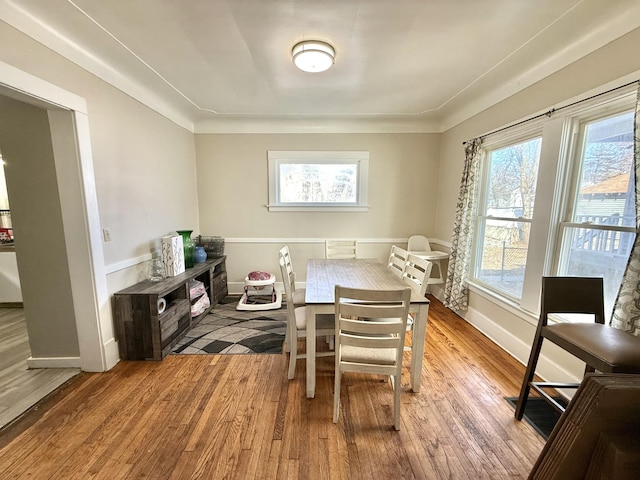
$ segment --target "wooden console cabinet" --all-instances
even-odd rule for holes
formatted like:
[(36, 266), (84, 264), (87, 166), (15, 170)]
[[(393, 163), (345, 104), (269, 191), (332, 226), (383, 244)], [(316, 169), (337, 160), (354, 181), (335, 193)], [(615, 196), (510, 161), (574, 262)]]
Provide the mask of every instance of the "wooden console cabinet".
[[(124, 360), (162, 360), (191, 327), (198, 323), (228, 292), (225, 256), (208, 260), (191, 268), (187, 269), (185, 273), (156, 282), (146, 280), (114, 294), (115, 327), (119, 345), (120, 356)], [(211, 305), (201, 315), (191, 318), (191, 305), (196, 299), (190, 298), (189, 286), (190, 280), (197, 280), (203, 283)], [(166, 302), (165, 312), (159, 313), (158, 302), (162, 297)]]

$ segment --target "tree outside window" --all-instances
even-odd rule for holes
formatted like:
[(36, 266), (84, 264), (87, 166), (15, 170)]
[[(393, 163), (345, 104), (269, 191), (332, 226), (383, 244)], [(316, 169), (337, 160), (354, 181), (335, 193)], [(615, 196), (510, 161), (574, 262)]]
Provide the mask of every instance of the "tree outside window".
[(478, 252), (475, 269), (475, 278), (510, 297), (520, 298), (523, 284), (535, 198), (542, 138), (535, 138), (491, 151), (487, 157), (487, 180), (482, 212), (479, 218), (479, 233)]

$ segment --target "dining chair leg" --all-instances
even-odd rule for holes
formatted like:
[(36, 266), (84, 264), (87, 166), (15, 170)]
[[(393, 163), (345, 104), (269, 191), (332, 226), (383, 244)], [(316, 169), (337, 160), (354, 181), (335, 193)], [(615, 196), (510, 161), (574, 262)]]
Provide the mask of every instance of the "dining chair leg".
[(296, 357), (295, 349), (293, 347), (290, 352), (290, 357), (288, 373), (288, 379), (291, 380), (293, 379), (295, 375)]
[(289, 360), (288, 379), (290, 380), (294, 378), (297, 359), (297, 348), (298, 348), (296, 336), (290, 332), (289, 337), (291, 340), (289, 350)]
[(285, 353), (289, 353), (291, 349), (291, 343), (290, 336), (291, 338), (290, 332), (288, 326), (287, 327), (285, 331), (284, 350)]
[(525, 407), (530, 391), (530, 384), (533, 380), (536, 368), (541, 350), (543, 338), (539, 331), (537, 329), (524, 377), (518, 401), (515, 411), (515, 418), (518, 420), (522, 420)]
[(338, 365), (336, 365), (335, 374), (334, 397), (333, 421), (333, 423), (338, 423), (340, 404), (340, 395), (341, 373)]
[(391, 384), (393, 389), (394, 397), (394, 407), (393, 411), (394, 419), (394, 427), (396, 431), (400, 431), (400, 400), (401, 384), (401, 380), (398, 376), (394, 375), (391, 378)]

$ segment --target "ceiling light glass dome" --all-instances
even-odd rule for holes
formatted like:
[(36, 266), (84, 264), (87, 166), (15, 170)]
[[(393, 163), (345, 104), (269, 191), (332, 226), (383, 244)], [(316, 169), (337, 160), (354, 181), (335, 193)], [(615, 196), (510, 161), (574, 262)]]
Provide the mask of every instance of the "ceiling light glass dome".
[(333, 47), (325, 42), (317, 41), (304, 41), (295, 45), (292, 50), (292, 58), (295, 65), (301, 70), (313, 73), (322, 72), (328, 70), (334, 63), (335, 55), (335, 51)]

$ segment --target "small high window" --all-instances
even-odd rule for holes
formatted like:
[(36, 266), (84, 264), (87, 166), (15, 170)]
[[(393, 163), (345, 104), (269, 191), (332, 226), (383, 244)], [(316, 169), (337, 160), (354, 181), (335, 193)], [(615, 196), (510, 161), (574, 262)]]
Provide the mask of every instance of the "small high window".
[(321, 210), (366, 211), (368, 198), (368, 170), (369, 152), (357, 151), (268, 151), (269, 173), (269, 210)]

